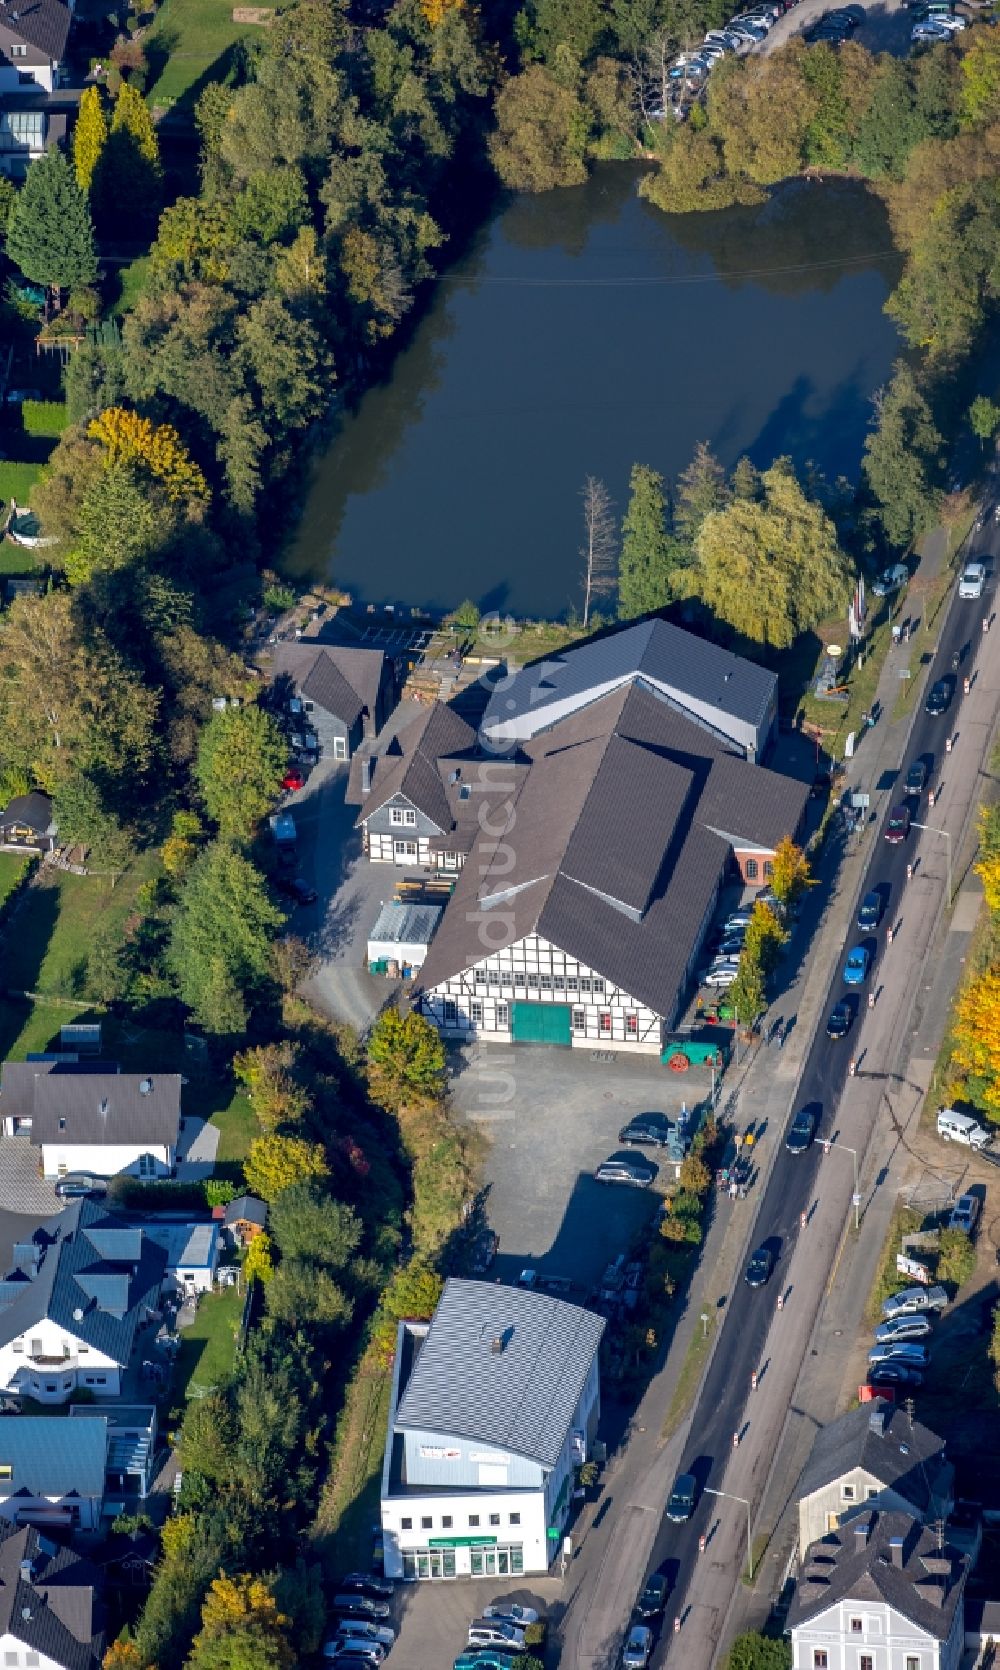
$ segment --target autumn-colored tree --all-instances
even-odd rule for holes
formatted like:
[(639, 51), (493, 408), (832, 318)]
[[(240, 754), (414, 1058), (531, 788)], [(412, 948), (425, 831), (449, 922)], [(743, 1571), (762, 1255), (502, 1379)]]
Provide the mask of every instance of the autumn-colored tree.
[(405, 1104), (418, 1105), (436, 1100), (443, 1093), (446, 1058), (444, 1046), (437, 1031), (425, 1017), (413, 1011), (404, 1016), (391, 1006), (380, 1015), (371, 1033), (368, 1050), (370, 1086), (374, 1097), (388, 1108), (397, 1108)]
[(443, 1287), (442, 1277), (422, 1261), (415, 1260), (394, 1274), (382, 1295), (374, 1336), (376, 1351), (384, 1363), (391, 1361), (396, 1339), (397, 1323), (403, 1319), (427, 1320), (432, 1316), (440, 1298)]
[(161, 482), (169, 498), (174, 501), (206, 499), (208, 488), (203, 474), (191, 458), (176, 429), (168, 424), (155, 425), (131, 408), (113, 407), (102, 412), (88, 427), (87, 435), (103, 444), (108, 464), (137, 462), (145, 467), (153, 477)]
[(464, 9), (464, 0), (420, 0), (420, 10), (431, 29), (437, 29), (450, 11), (460, 11)]
[(179, 879), (187, 873), (198, 854), (204, 833), (203, 823), (196, 813), (182, 809), (174, 813), (171, 825), (171, 831), (161, 848), (161, 856), (166, 873), (173, 879)]
[(128, 132), (139, 155), (159, 172), (160, 166), (159, 146), (150, 110), (142, 96), (132, 84), (123, 82), (116, 96), (111, 128), (112, 133)]
[(246, 1087), (259, 1125), (265, 1134), (274, 1133), (280, 1126), (299, 1123), (311, 1106), (311, 1099), (307, 1091), (293, 1077), (296, 1055), (295, 1047), (287, 1042), (255, 1047), (236, 1055), (233, 1064), (236, 1076)]
[(109, 1647), (102, 1660), (102, 1670), (151, 1670), (133, 1642), (126, 1640), (117, 1640)]
[(992, 912), (1000, 912), (1000, 806), (983, 807), (979, 810), (978, 827), (979, 849), (974, 869), (982, 881), (987, 905)]
[(679, 1179), (682, 1189), (693, 1195), (704, 1195), (710, 1187), (712, 1175), (708, 1166), (697, 1154), (689, 1153), (681, 1164)]
[(324, 1177), (330, 1174), (323, 1147), (296, 1136), (269, 1134), (252, 1140), (244, 1165), (245, 1178), (250, 1189), (267, 1201), (272, 1201), (285, 1189), (310, 1177)]
[(792, 907), (806, 888), (812, 884), (808, 861), (802, 849), (792, 841), (791, 836), (784, 836), (778, 843), (772, 861), (771, 889), (778, 901), (788, 907)]
[(194, 1639), (186, 1670), (260, 1670), (293, 1670), (294, 1656), (287, 1636), (288, 1618), (279, 1610), (269, 1583), (260, 1578), (243, 1575), (233, 1578), (221, 1574), (211, 1585), (202, 1609), (202, 1629)]
[(268, 1284), (274, 1273), (271, 1238), (264, 1230), (251, 1240), (247, 1247), (242, 1266), (244, 1279), (248, 1284), (254, 1280), (258, 1280), (263, 1284)]
[(952, 1032), (952, 1065), (965, 1075), (967, 1089), (995, 1118), (1000, 1118), (1000, 969), (990, 968), (971, 981), (960, 993), (956, 1002)]
[(108, 139), (108, 126), (104, 111), (100, 89), (94, 84), (85, 89), (81, 97), (77, 117), (73, 129), (73, 164), (78, 184), (83, 192), (89, 192), (95, 171)]

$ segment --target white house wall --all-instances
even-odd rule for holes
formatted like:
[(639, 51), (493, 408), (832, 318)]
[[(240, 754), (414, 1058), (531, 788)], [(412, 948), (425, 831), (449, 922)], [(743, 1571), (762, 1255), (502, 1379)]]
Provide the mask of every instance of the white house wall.
[[(829, 1608), (792, 1632), (793, 1670), (859, 1670), (862, 1655), (872, 1660), (872, 1670), (958, 1670), (964, 1638), (963, 1606), (956, 1608), (948, 1641), (941, 1644), (885, 1602), (848, 1600)], [(861, 1620), (861, 1632), (852, 1630), (852, 1620)]]
[(55, 1405), (65, 1403), (75, 1389), (87, 1389), (99, 1398), (119, 1396), (120, 1374), (118, 1365), (98, 1350), (88, 1346), (47, 1318), (42, 1318), (25, 1335), (0, 1347), (0, 1388), (19, 1390), (41, 1403)]
[(32, 1666), (32, 1670), (66, 1670), (63, 1665), (40, 1652), (33, 1652), (29, 1658), (24, 1643), (17, 1637), (8, 1633), (0, 1636), (0, 1664), (14, 1666)]
[(617, 1049), (658, 1054), (661, 1047), (662, 1018), (613, 982), (538, 935), (531, 935), (493, 954), (428, 991), (421, 999), (421, 1008), (445, 1036), (499, 1042), (511, 1042), (510, 1004), (522, 1001), (568, 1005), (572, 1010), (571, 1043), (575, 1047)]
[(71, 1144), (45, 1143), (41, 1146), (44, 1178), (57, 1179), (69, 1172), (86, 1171), (101, 1177), (110, 1177), (125, 1174), (150, 1178), (170, 1177), (174, 1161), (173, 1147), (137, 1143), (121, 1145), (103, 1144)]
[[(385, 1572), (389, 1577), (417, 1576), (414, 1570), (407, 1571), (406, 1554), (430, 1557), (433, 1543), (451, 1543), (448, 1553), (454, 1558), (454, 1577), (473, 1575), (473, 1541), (492, 1539), (487, 1546), (507, 1550), (508, 1574), (521, 1575), (511, 1569), (517, 1564), (524, 1573), (547, 1572), (552, 1550), (547, 1534), (544, 1491), (491, 1491), (482, 1490), (465, 1493), (432, 1491), (384, 1497), (381, 1506)], [(495, 1573), (484, 1570), (474, 1575), (491, 1576)], [(445, 1549), (436, 1550), (441, 1559)]]

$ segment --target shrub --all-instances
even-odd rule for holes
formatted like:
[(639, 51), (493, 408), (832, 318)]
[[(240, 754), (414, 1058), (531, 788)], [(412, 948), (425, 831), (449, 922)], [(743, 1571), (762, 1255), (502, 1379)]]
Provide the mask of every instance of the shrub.
[(971, 1239), (960, 1230), (944, 1230), (940, 1237), (938, 1262), (935, 1272), (938, 1281), (960, 1288), (970, 1279), (976, 1264), (976, 1254)]

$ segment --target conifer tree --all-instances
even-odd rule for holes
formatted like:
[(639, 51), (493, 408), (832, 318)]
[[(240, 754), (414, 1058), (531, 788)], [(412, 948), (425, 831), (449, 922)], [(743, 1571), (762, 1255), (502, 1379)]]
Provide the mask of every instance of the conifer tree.
[(100, 91), (97, 86), (89, 86), (82, 94), (77, 118), (73, 131), (73, 162), (76, 179), (81, 191), (88, 193), (99, 161), (108, 139), (108, 127)]
[(63, 153), (55, 148), (31, 164), (11, 214), (6, 243), (8, 255), (31, 282), (48, 287), (58, 299), (59, 290), (92, 283), (98, 273), (93, 227), (87, 202)]

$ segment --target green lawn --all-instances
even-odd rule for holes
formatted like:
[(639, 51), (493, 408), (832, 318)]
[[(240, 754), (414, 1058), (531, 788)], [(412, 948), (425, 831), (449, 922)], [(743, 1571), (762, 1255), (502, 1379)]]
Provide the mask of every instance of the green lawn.
[(57, 1042), (61, 1025), (79, 1021), (87, 1014), (78, 1003), (72, 1004), (51, 1000), (35, 1003), (0, 998), (0, 1059), (25, 1060), (29, 1054), (44, 1053)]
[(32, 551), (3, 538), (0, 542), (0, 577), (34, 578), (38, 576), (39, 569)]
[[(237, 1088), (226, 1106), (217, 1109), (210, 1114), (211, 1120), (219, 1129), (220, 1135), (217, 1159), (217, 1166), (237, 1168), (247, 1154), (250, 1142), (258, 1133), (257, 1124), (248, 1097)], [(237, 1180), (234, 1175), (231, 1180)]]
[(0, 910), (16, 886), (24, 872), (28, 862), (27, 858), (19, 854), (10, 852), (0, 852)]
[(182, 1416), (185, 1401), (191, 1397), (202, 1395), (227, 1377), (233, 1367), (237, 1332), (242, 1314), (244, 1296), (232, 1287), (217, 1293), (208, 1294), (200, 1299), (194, 1323), (181, 1332), (174, 1389), (175, 1413), (178, 1419)]
[(196, 84), (213, 78), (210, 73), (218, 61), (239, 38), (255, 31), (254, 26), (234, 24), (232, 0), (163, 0), (155, 22), (142, 43), (156, 78), (146, 95), (151, 106), (171, 107), (194, 89)]
[(117, 276), (119, 288), (119, 292), (112, 308), (113, 315), (121, 317), (132, 311), (145, 285), (150, 264), (148, 256), (140, 256), (125, 266), (119, 268)]
[(113, 885), (110, 878), (47, 871), (26, 896), (17, 914), (17, 933), (9, 935), (2, 947), (5, 985), (14, 990), (34, 991), (53, 997), (81, 999), (89, 949), (98, 925), (122, 923), (133, 908), (136, 890), (155, 865), (155, 858), (141, 859)]
[[(28, 502), (30, 489), (40, 474), (42, 466), (41, 462), (23, 462), (3, 460), (0, 463), (0, 499), (6, 503), (13, 498), (22, 506)], [(24, 558), (30, 562), (30, 553), (24, 552)]]

